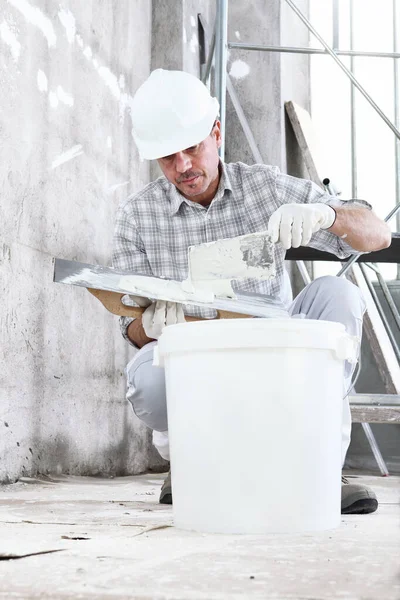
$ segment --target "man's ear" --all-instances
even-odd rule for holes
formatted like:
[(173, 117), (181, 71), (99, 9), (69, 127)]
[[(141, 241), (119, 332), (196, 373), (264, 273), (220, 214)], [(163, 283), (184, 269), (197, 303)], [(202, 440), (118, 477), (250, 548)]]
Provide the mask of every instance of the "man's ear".
[(212, 134), (214, 137), (216, 141), (217, 148), (220, 148), (222, 144), (221, 124), (219, 120), (216, 120), (213, 129)]

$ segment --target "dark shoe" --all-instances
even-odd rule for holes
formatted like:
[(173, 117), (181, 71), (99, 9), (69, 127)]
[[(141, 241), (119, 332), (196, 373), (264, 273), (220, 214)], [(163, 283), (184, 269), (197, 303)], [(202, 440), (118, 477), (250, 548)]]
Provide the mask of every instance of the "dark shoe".
[(164, 504), (172, 504), (172, 498), (171, 477), (171, 472), (169, 472), (162, 486), (160, 495), (159, 499), (159, 503)]
[(368, 487), (361, 484), (351, 483), (344, 477), (342, 477), (341, 502), (341, 514), (366, 514), (375, 512), (378, 507), (378, 501), (374, 492)]

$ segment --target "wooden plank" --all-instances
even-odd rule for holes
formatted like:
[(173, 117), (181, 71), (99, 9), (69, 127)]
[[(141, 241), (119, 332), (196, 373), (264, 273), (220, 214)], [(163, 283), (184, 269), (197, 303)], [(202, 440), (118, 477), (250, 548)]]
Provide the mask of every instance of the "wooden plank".
[(391, 343), (379, 314), (359, 266), (355, 264), (347, 276), (349, 280), (358, 285), (365, 299), (367, 306), (367, 311), (364, 316), (364, 332), (371, 347), (377, 366), (380, 375), (384, 383), (385, 391), (389, 394), (400, 394), (400, 367), (395, 354)]
[(400, 395), (398, 394), (390, 395), (392, 394), (371, 394), (357, 393), (349, 395), (349, 403), (352, 405), (359, 405), (378, 406), (386, 405), (391, 406), (400, 407)]
[(400, 406), (387, 405), (373, 406), (366, 404), (364, 405), (358, 404), (356, 405), (350, 405), (351, 413), (353, 422), (362, 423), (400, 423)]
[(301, 151), (302, 155), (304, 161), (311, 180), (322, 188), (324, 188), (318, 169), (319, 168), (316, 162), (316, 157), (320, 155), (318, 140), (312, 125), (310, 114), (303, 108), (291, 101), (285, 102), (285, 108)]

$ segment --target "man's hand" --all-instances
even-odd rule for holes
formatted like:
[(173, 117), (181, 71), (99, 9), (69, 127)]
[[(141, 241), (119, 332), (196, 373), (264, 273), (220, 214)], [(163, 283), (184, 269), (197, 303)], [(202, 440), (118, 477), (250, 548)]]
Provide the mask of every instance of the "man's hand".
[(153, 302), (144, 312), (142, 316), (142, 323), (144, 331), (147, 337), (153, 339), (158, 339), (160, 336), (165, 326), (171, 325), (179, 323), (184, 323), (185, 321), (182, 305), (172, 302), (160, 301)]
[(326, 204), (321, 203), (313, 204), (298, 204), (295, 203), (282, 205), (270, 216), (268, 227), (268, 232), (272, 237), (274, 243), (280, 241), (284, 249), (295, 248), (299, 247), (300, 245), (305, 246), (310, 242), (312, 235), (321, 229), (328, 229), (334, 224), (336, 216), (335, 210)]

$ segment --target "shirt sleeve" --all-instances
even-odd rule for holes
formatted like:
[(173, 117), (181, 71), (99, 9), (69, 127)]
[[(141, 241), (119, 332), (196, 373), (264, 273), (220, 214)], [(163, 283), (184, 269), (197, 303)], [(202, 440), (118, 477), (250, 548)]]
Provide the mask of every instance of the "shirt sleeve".
[[(363, 200), (354, 199), (348, 200), (341, 200), (336, 196), (332, 196), (310, 181), (278, 173), (276, 179), (276, 186), (278, 201), (279, 205), (291, 203), (302, 203), (306, 204), (319, 203), (326, 203), (334, 208), (343, 206), (356, 205), (371, 210), (372, 206), (367, 202)], [(320, 230), (313, 235), (308, 245), (313, 248), (331, 253), (342, 259), (346, 258), (359, 252), (347, 244), (344, 240), (333, 233), (326, 230)]]
[[(114, 247), (112, 261), (113, 267), (120, 270), (127, 270), (137, 274), (152, 275), (152, 271), (146, 255), (145, 249), (133, 217), (129, 212), (126, 204), (119, 208), (117, 213), (114, 234)], [(127, 330), (130, 324), (135, 319), (130, 317), (120, 317), (119, 322), (122, 335), (127, 342), (133, 347), (138, 348), (128, 337)]]

